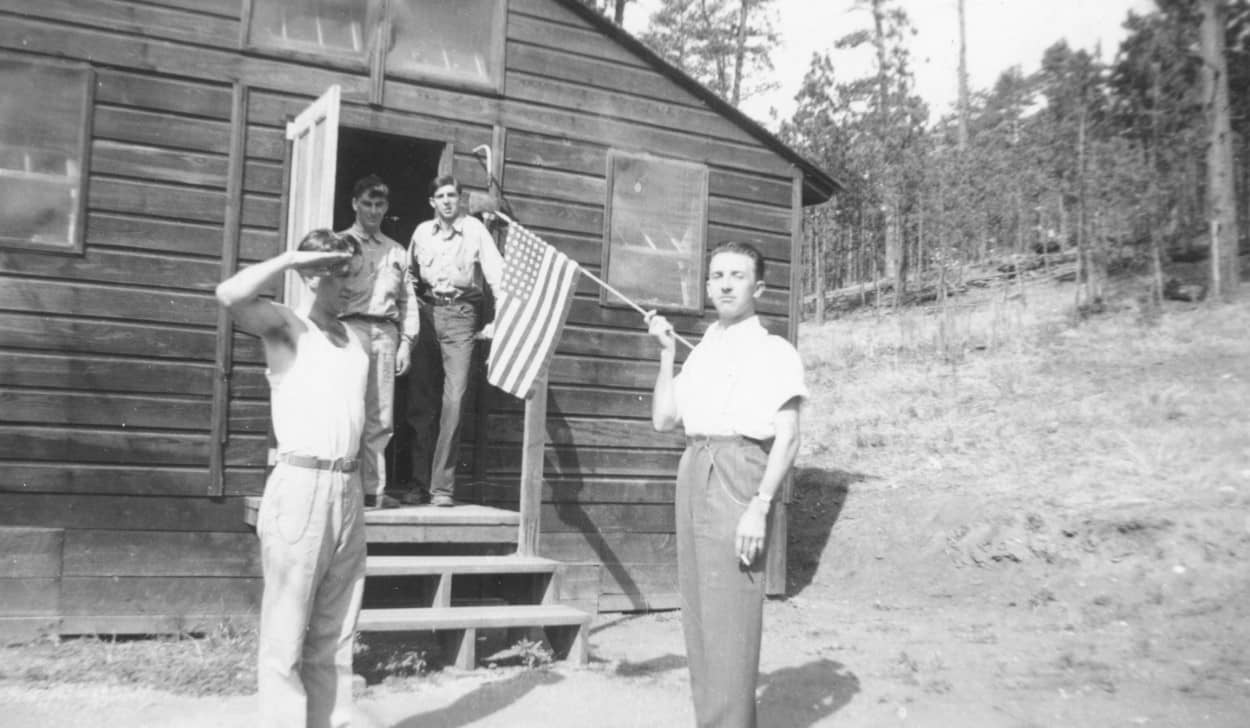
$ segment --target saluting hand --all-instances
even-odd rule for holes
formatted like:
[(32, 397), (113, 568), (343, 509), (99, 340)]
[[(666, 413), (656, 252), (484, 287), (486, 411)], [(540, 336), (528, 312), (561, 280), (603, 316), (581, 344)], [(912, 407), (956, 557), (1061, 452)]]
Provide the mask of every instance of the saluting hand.
[(331, 275), (346, 274), (349, 270), (349, 264), (353, 257), (352, 252), (342, 251), (325, 252), (307, 251), (291, 251), (289, 260), (291, 268), (297, 271), (323, 275)]

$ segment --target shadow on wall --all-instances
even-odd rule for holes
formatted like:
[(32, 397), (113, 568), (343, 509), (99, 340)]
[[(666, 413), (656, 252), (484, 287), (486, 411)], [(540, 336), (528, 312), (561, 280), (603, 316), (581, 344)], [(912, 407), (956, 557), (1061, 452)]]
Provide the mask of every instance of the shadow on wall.
[(799, 468), (795, 470), (791, 502), (788, 507), (789, 527), (787, 548), (788, 566), (786, 595), (795, 597), (810, 584), (819, 566), (832, 530), (842, 511), (851, 485), (872, 479), (876, 476), (835, 469)]

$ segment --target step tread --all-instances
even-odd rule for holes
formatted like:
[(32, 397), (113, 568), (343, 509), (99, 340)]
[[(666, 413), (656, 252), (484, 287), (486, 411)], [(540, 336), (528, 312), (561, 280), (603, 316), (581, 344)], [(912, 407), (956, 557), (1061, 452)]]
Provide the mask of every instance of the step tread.
[(456, 574), (552, 573), (559, 567), (560, 563), (550, 559), (531, 556), (514, 555), (418, 555), (396, 556), (368, 556), (366, 567), (368, 576), (432, 575), (449, 573)]
[[(364, 514), (367, 526), (392, 526), (396, 527), (417, 526), (440, 528), (453, 528), (465, 526), (518, 526), (520, 519), (519, 512), (475, 504), (464, 504), (449, 508), (427, 506), (405, 506), (393, 509), (367, 509)], [(245, 498), (244, 520), (248, 525), (256, 526), (261, 498), (256, 495)]]
[(564, 605), (505, 605), (499, 606), (444, 607), (397, 609), (365, 609), (360, 612), (357, 629), (367, 631), (413, 631), (451, 629), (538, 626), (568, 626), (589, 624), (592, 615), (584, 611)]

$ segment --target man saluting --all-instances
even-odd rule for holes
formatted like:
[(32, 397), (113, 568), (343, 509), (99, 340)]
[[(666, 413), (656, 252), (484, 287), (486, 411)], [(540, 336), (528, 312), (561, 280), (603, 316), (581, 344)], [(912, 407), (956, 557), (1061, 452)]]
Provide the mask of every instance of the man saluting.
[[(257, 521), (264, 581), (260, 620), (258, 682), (262, 726), (347, 726), (350, 722), (353, 636), (362, 596), (366, 553), (362, 495), (356, 458), (365, 417), (364, 407), (369, 358), (358, 336), (338, 318), (350, 294), (345, 284), (352, 267), (353, 243), (327, 230), (314, 230), (303, 239), (297, 249), (247, 268), (217, 286), (216, 294), (239, 328), (261, 338), (267, 363), (278, 461), (266, 484)], [(311, 301), (298, 311), (260, 296), (287, 270), (297, 271), (312, 292)]]

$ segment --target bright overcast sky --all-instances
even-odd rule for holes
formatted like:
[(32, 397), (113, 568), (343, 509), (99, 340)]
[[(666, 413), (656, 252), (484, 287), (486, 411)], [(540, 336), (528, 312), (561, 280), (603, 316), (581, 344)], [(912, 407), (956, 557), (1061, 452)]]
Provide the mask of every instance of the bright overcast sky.
[[(1154, 7), (1152, 0), (965, 0), (970, 85), (973, 91), (990, 87), (1003, 69), (1019, 64), (1026, 74), (1038, 69), (1044, 49), (1063, 37), (1073, 47), (1093, 50), (1101, 41), (1103, 58), (1112, 59), (1124, 34), (1121, 24), (1130, 9), (1144, 14)], [(775, 79), (781, 87), (773, 93), (744, 101), (743, 110), (772, 129), (778, 124), (770, 118), (770, 109), (776, 109), (779, 118), (786, 118), (793, 112), (793, 100), (814, 52), (833, 51), (833, 41), (848, 32), (871, 27), (871, 16), (866, 10), (852, 10), (854, 0), (775, 0), (781, 44), (774, 54)], [(901, 0), (918, 34), (909, 43), (918, 93), (928, 101), (933, 117), (950, 110), (957, 95), (958, 21), (956, 0)], [(834, 52), (835, 71), (840, 81), (860, 77), (872, 71), (872, 57), (866, 53)], [(656, 0), (638, 0), (627, 8), (626, 28), (638, 34), (657, 5)]]

